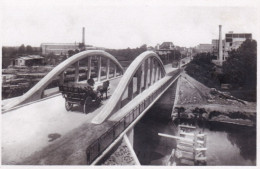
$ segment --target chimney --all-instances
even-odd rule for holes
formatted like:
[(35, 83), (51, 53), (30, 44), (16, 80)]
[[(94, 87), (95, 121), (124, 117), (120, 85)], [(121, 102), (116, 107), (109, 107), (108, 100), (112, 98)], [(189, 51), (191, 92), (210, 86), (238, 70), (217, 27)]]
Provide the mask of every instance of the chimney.
[(219, 53), (218, 51), (219, 56), (218, 54), (219, 58), (218, 57), (221, 66), (222, 66), (223, 58), (223, 52), (222, 37), (222, 29), (221, 31), (222, 27), (223, 26), (219, 25), (219, 43), (218, 48), (219, 46)]
[(85, 46), (85, 27), (83, 27), (82, 32), (82, 42)]

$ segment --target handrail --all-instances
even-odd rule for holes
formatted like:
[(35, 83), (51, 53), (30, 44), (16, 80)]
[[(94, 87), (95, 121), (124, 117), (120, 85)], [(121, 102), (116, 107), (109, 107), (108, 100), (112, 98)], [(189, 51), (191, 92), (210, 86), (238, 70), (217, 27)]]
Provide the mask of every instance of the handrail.
[(157, 98), (157, 96), (161, 94), (165, 88), (171, 84), (174, 79), (180, 74), (180, 70), (177, 70), (175, 74), (165, 83), (161, 86), (155, 91), (148, 96), (140, 103), (126, 114), (126, 115), (117, 122), (96, 140), (87, 147), (86, 152), (87, 164), (90, 165), (98, 156), (102, 154), (107, 147), (126, 129), (153, 101)]

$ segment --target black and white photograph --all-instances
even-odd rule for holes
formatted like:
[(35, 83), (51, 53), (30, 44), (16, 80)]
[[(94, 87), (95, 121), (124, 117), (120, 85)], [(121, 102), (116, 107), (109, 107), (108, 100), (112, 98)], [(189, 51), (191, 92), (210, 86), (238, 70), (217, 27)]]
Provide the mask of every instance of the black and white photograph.
[(52, 167), (82, 167), (101, 166), (142, 167), (219, 166), (224, 167), (239, 166), (256, 168), (259, 163), (259, 146), (257, 139), (258, 128), (257, 101), (257, 44), (260, 33), (260, 3), (255, 0), (168, 0), (162, 1), (148, 0), (0, 0), (1, 25), (1, 61), (2, 65), (1, 92), (1, 168)]

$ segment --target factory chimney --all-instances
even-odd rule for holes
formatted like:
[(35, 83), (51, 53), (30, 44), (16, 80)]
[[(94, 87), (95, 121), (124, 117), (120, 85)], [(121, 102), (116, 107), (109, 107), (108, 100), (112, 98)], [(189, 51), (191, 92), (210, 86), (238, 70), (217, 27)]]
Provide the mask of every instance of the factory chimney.
[(223, 58), (223, 52), (222, 37), (222, 32), (221, 28), (222, 30), (222, 25), (219, 25), (219, 43), (218, 48), (219, 46), (218, 57), (219, 61), (221, 66), (222, 66)]
[(85, 27), (83, 27), (82, 32), (82, 42), (84, 46), (85, 44)]

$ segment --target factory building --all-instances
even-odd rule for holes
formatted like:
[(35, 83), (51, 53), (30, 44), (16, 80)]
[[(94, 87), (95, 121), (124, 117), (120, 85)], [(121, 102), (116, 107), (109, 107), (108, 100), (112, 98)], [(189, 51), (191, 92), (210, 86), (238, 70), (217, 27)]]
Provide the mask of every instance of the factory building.
[(205, 53), (212, 52), (212, 44), (199, 44), (199, 45), (195, 47), (196, 51), (200, 53)]
[(69, 50), (71, 50), (76, 51), (74, 50), (79, 49), (79, 43), (42, 43), (41, 46), (42, 51), (42, 55), (46, 56), (47, 55), (53, 53), (51, 54), (58, 55), (67, 55)]
[(226, 34), (225, 35), (225, 51), (227, 52), (233, 50), (238, 49), (243, 42), (247, 39), (252, 39), (252, 34), (250, 33), (236, 33), (230, 32)]

